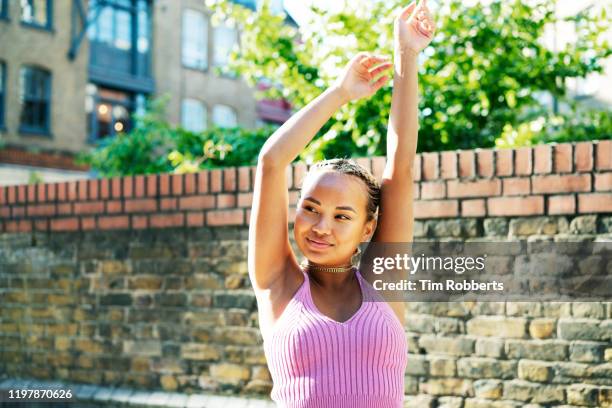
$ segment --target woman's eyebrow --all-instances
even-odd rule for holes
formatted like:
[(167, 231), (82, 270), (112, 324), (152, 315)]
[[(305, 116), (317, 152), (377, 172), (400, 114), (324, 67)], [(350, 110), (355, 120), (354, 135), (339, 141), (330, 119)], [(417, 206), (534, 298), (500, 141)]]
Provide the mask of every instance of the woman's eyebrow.
[[(348, 206), (337, 206), (336, 209), (343, 210), (351, 211), (355, 213), (357, 213), (352, 207)], [(306, 201), (307, 200), (312, 202), (318, 205), (321, 205), (321, 203), (317, 200), (311, 197), (307, 197), (303, 199)]]
[(351, 211), (355, 213), (357, 212), (351, 207), (349, 206), (339, 206), (335, 208), (341, 210), (346, 210)]

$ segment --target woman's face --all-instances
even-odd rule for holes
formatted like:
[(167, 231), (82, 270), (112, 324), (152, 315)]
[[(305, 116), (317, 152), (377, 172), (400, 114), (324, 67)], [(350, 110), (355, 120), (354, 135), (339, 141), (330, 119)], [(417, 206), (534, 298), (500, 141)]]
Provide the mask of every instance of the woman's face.
[(357, 177), (328, 170), (322, 170), (308, 176), (302, 189), (302, 193), (297, 208), (294, 226), (294, 235), (296, 243), (303, 254), (313, 263), (331, 266), (347, 265), (355, 250), (360, 243), (367, 240), (373, 231), (376, 223), (374, 219), (367, 222), (367, 192), (365, 184)]

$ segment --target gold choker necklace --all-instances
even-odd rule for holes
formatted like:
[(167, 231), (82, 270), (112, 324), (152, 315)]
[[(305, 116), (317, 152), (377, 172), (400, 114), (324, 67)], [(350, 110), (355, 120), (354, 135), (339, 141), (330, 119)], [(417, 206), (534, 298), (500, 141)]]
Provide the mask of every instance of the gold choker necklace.
[(358, 263), (359, 257), (361, 253), (361, 250), (358, 246), (350, 260), (350, 264), (348, 265), (337, 267), (329, 267), (320, 265), (316, 265), (309, 263), (308, 259), (304, 259), (301, 264), (302, 268), (306, 271), (315, 272), (343, 273), (351, 271), (355, 267), (354, 265)]
[(331, 267), (319, 265), (315, 265), (310, 263), (306, 260), (301, 264), (305, 271), (312, 272), (316, 272), (339, 273), (343, 273), (348, 272), (352, 270), (354, 266), (353, 265), (349, 265), (337, 267)]

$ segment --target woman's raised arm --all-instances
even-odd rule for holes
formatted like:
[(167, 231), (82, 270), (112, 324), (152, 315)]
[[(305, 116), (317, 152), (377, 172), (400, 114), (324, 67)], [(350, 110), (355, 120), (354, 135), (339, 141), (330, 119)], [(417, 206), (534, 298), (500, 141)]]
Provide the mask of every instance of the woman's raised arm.
[(374, 81), (383, 71), (392, 65), (383, 58), (365, 53), (360, 53), (348, 63), (342, 75), (334, 84), (288, 120), (266, 141), (259, 155), (256, 173), (249, 231), (248, 262), (249, 275), (254, 289), (267, 290), (279, 284), (283, 286), (284, 273), (291, 261), (297, 263), (290, 246), (288, 234), (288, 191), (285, 176), (286, 169), (339, 107), (351, 100), (371, 95), (383, 86), (389, 77), (384, 76)]
[(418, 78), (417, 61), (418, 53), (430, 43), (434, 33), (434, 23), (425, 0), (417, 6), (414, 1), (400, 12), (395, 20), (394, 35), (395, 69), (393, 83), (392, 101), (387, 136), (387, 160), (381, 184), (381, 197), (377, 229), (371, 240), (378, 242), (411, 242), (413, 237), (413, 168), (416, 152), (418, 133)]

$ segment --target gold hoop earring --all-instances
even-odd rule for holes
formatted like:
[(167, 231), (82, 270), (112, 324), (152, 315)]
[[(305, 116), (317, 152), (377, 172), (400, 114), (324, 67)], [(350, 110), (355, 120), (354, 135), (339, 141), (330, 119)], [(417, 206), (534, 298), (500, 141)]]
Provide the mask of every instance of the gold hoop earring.
[(356, 265), (359, 260), (361, 254), (361, 250), (358, 246), (356, 250), (354, 253), (351, 258), (351, 265)]

